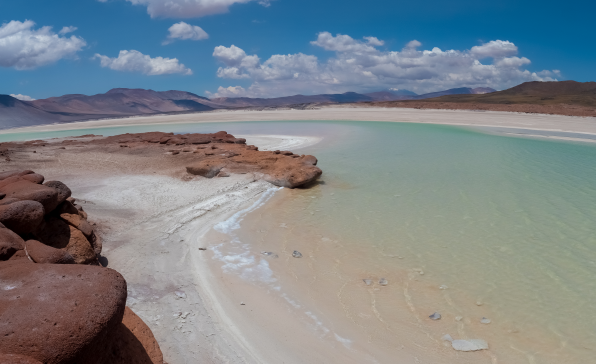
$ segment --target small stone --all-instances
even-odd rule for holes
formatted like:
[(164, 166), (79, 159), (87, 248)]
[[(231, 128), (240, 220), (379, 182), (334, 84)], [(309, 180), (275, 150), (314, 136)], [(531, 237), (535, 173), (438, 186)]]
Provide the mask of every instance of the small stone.
[(364, 283), (368, 286), (369, 286), (374, 282), (370, 279), (363, 279)]
[(272, 252), (264, 251), (261, 252), (262, 255), (269, 256), (273, 258), (278, 258), (278, 255)]
[(490, 324), (491, 322), (491, 320), (485, 317), (484, 317), (479, 321), (483, 324)]
[(182, 298), (180, 299), (185, 299), (186, 297), (186, 296), (185, 292), (181, 291), (175, 291), (176, 298), (178, 299)]
[(448, 286), (446, 285), (441, 285), (439, 288), (439, 289), (444, 290), (448, 289)]
[(483, 302), (479, 301), (477, 301), (476, 304), (478, 306), (482, 306), (483, 304)]
[(381, 286), (385, 286), (389, 284), (388, 283), (387, 279), (383, 278), (382, 277), (379, 281), (379, 283)]
[(488, 349), (488, 344), (485, 340), (477, 339), (472, 339), (470, 340), (452, 340), (452, 346), (454, 350), (467, 352), (472, 351), (484, 350)]
[(302, 254), (300, 252), (296, 251), (295, 250), (292, 254), (293, 257), (296, 258), (302, 258)]
[(455, 320), (459, 322), (460, 321), (464, 318), (461, 316), (457, 316), (456, 315)]
[(202, 251), (204, 251), (208, 249), (204, 247), (203, 247), (199, 247), (198, 249)]
[(243, 302), (241, 302), (240, 305), (245, 305), (245, 303)]
[(441, 319), (441, 315), (437, 312), (433, 313), (433, 314), (428, 317), (433, 320), (437, 320)]

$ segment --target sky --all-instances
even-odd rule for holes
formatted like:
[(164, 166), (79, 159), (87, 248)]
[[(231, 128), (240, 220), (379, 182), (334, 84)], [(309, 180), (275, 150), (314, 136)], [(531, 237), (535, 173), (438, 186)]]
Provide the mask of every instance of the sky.
[(273, 97), (300, 94), (338, 93), (406, 89), (420, 94), (458, 87), (490, 87), (500, 90), (528, 81), (574, 80), (583, 82), (596, 80), (596, 32), (593, 26), (596, 1), (474, 0), (368, 0), (57, 0), (1, 0), (0, 5), (0, 94), (16, 95), (22, 99), (37, 99), (68, 94), (99, 94), (114, 88), (141, 88), (159, 91), (182, 90), (209, 97)]

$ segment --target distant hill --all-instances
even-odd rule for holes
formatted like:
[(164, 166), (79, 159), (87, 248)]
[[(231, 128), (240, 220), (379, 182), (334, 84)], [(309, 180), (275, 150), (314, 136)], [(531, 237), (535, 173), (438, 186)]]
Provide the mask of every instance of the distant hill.
[(590, 107), (596, 107), (596, 82), (587, 82), (583, 83), (574, 81), (566, 81), (544, 82), (535, 81), (524, 83), (506, 90), (486, 94), (450, 95), (423, 100), (427, 102), (475, 103), (492, 104), (522, 104), (545, 105), (567, 104), (568, 105), (578, 105)]
[(316, 104), (333, 104), (422, 99), (444, 95), (461, 94), (474, 94), (495, 91), (487, 88), (459, 88), (421, 95), (416, 94), (408, 90), (387, 90), (363, 94), (352, 92), (337, 94), (301, 95), (272, 98), (250, 98), (246, 97), (209, 99), (189, 92), (172, 90), (163, 92), (141, 89), (115, 88), (103, 94), (90, 95), (72, 94), (31, 101), (22, 101), (7, 95), (0, 95), (0, 129), (24, 126), (95, 119), (157, 114), (208, 111), (216, 109), (281, 107)]
[(369, 96), (352, 92), (348, 92), (341, 94), (300, 95), (272, 98), (250, 98), (246, 97), (230, 98), (216, 98), (210, 100), (213, 102), (230, 107), (275, 107), (299, 104), (314, 103), (346, 103), (370, 101), (374, 101), (375, 99)]

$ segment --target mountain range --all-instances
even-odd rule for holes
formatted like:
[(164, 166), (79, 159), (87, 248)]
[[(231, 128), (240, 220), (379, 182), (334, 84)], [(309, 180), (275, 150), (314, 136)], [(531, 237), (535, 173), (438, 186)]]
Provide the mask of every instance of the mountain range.
[(183, 113), (207, 111), (218, 109), (281, 107), (304, 104), (329, 104), (405, 100), (417, 100), (446, 95), (461, 94), (478, 94), (496, 91), (489, 88), (459, 88), (419, 95), (407, 90), (387, 90), (363, 94), (352, 92), (340, 94), (298, 95), (274, 98), (250, 98), (246, 97), (209, 99), (189, 92), (172, 90), (159, 92), (151, 90), (137, 89), (115, 88), (103, 94), (91, 95), (73, 94), (30, 101), (23, 101), (8, 95), (0, 95), (0, 129), (45, 124), (141, 115)]

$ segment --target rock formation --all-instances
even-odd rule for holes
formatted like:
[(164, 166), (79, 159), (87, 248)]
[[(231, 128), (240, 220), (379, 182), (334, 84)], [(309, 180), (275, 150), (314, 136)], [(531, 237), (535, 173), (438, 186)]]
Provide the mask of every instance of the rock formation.
[(0, 173), (0, 278), (2, 294), (0, 298), (0, 363), (42, 363), (46, 364), (103, 363), (163, 364), (161, 352), (149, 328), (129, 309), (125, 307), (127, 294), (126, 281), (117, 271), (99, 266), (98, 257), (101, 252), (101, 241), (87, 220), (87, 214), (75, 202), (68, 187), (59, 181), (44, 182), (44, 177), (31, 171), (11, 171)]
[[(0, 149), (6, 150), (5, 154), (9, 157), (11, 152), (43, 151), (44, 147), (54, 149), (59, 145), (63, 148), (88, 148), (99, 147), (104, 151), (108, 150), (112, 153), (137, 154), (154, 153), (167, 154), (173, 157), (172, 164), (182, 164), (187, 173), (208, 178), (228, 176), (235, 173), (253, 173), (256, 178), (261, 178), (277, 186), (293, 188), (305, 185), (316, 180), (323, 173), (317, 166), (317, 159), (310, 155), (300, 155), (287, 151), (259, 151), (256, 146), (247, 145), (245, 139), (236, 137), (224, 131), (211, 134), (180, 134), (157, 132), (127, 134), (105, 137), (91, 135), (58, 141), (37, 141), (0, 143)], [(53, 208), (57, 201), (62, 202), (69, 193), (68, 188), (55, 181), (51, 181), (39, 186), (28, 199), (41, 203), (45, 209)], [(24, 198), (18, 192), (43, 177), (30, 173), (23, 176), (11, 172), (7, 178), (21, 181), (20, 185), (14, 185), (11, 189), (9, 198)], [(83, 226), (61, 213), (59, 217), (75, 228), (85, 233)], [(27, 210), (29, 214), (39, 214), (39, 205), (30, 205)], [(58, 191), (47, 195), (48, 187)], [(0, 201), (0, 217), (3, 212)], [(68, 214), (77, 214), (72, 212), (64, 212)], [(59, 208), (67, 208), (62, 204)]]

